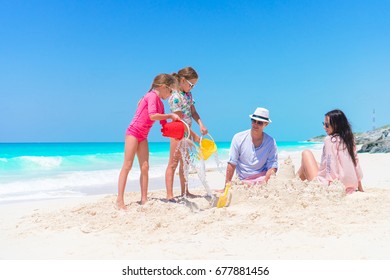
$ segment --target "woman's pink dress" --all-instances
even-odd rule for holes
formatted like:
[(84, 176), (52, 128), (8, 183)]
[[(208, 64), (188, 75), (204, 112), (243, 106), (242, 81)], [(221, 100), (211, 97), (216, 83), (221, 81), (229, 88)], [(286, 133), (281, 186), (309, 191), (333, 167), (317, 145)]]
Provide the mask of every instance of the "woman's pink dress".
[(321, 182), (328, 185), (333, 181), (337, 179), (343, 183), (346, 189), (347, 194), (355, 191), (358, 187), (358, 183), (362, 178), (363, 176), (355, 148), (355, 156), (357, 164), (355, 166), (342, 139), (338, 136), (327, 136), (324, 141), (323, 153), (322, 154), (321, 161), (317, 178)]

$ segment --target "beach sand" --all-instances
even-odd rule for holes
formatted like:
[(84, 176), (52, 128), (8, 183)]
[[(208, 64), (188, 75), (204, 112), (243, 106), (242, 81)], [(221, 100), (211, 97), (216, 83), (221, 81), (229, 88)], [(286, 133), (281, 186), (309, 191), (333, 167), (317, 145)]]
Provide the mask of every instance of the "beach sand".
[[(364, 174), (363, 185), (365, 192), (345, 195), (341, 184), (336, 183), (326, 188), (313, 183), (303, 182), (294, 177), (294, 172), (299, 166), (300, 154), (293, 153), (290, 160), (282, 161), (278, 174), (263, 186), (247, 187), (236, 183), (232, 185), (230, 205), (224, 208), (213, 207), (214, 202), (204, 196), (206, 191), (200, 185), (190, 186), (190, 190), (201, 196), (193, 199), (181, 199), (178, 204), (164, 202), (165, 191), (154, 191), (149, 193), (150, 200), (144, 207), (138, 204), (140, 197), (139, 192), (127, 192), (125, 200), (129, 208), (127, 212), (114, 209), (115, 195), (88, 196), (84, 198), (4, 204), (0, 206), (0, 259), (7, 260), (125, 259), (150, 260), (178, 259), (185, 260), (261, 259), (272, 260), (371, 260), (390, 259), (390, 174), (386, 166), (390, 160), (390, 154), (358, 154)], [(207, 172), (207, 180), (212, 188), (221, 190), (224, 180), (224, 175), (215, 170)], [(315, 153), (319, 161), (320, 152)]]

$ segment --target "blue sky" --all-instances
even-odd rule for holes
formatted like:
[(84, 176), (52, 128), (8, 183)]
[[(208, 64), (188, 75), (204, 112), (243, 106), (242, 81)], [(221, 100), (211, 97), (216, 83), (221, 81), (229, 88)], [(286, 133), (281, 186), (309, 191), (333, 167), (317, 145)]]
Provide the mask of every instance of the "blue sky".
[[(123, 141), (124, 133), (134, 114), (137, 101), (149, 88), (154, 76), (160, 73), (172, 73), (186, 66), (193, 66), (201, 77), (193, 92), (197, 109), (212, 136), (218, 141), (229, 140), (236, 132), (250, 128), (249, 116), (258, 106), (268, 108), (273, 122), (265, 130), (279, 141), (304, 140), (323, 133), (322, 123), (324, 113), (335, 108), (340, 108), (347, 114), (356, 132), (371, 130), (374, 108), (376, 127), (390, 123), (390, 1), (290, 1), (106, 1), (0, 1), (0, 142), (115, 141)], [(150, 134), (149, 141), (163, 141), (157, 122)]]

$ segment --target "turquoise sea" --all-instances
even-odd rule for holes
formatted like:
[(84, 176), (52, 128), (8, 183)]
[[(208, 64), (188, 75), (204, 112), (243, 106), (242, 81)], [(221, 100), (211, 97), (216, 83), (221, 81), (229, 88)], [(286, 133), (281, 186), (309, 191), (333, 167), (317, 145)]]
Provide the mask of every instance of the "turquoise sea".
[[(29, 200), (34, 200), (73, 197), (95, 194), (115, 194), (117, 190), (117, 181), (123, 158), (124, 143), (0, 143), (0, 203), (5, 203)], [(169, 142), (164, 142), (149, 142), (150, 155), (149, 190), (165, 188), (164, 176), (169, 154)], [(320, 144), (304, 142), (278, 142), (279, 159), (282, 159), (292, 152), (299, 152), (306, 148), (318, 148)], [(140, 171), (136, 160), (129, 175), (126, 191), (139, 191), (138, 179)], [(230, 142), (217, 142), (218, 152), (218, 157), (221, 162), (226, 163), (228, 158)], [(212, 157), (206, 161), (206, 168), (212, 168), (217, 166), (216, 160)]]

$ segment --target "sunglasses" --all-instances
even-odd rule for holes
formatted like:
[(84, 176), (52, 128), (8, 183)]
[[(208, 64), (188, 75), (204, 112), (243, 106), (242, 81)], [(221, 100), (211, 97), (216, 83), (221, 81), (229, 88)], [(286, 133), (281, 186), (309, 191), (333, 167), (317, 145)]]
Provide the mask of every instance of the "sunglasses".
[(322, 122), (323, 126), (326, 126), (324, 127), (329, 128), (330, 126), (330, 124), (326, 122)]
[(174, 90), (175, 89), (170, 88), (172, 87), (166, 86), (170, 91), (170, 94), (172, 94)]
[(191, 83), (189, 80), (185, 79), (189, 85), (190, 87), (191, 90), (195, 85), (196, 84)]
[(263, 121), (259, 121), (254, 119), (251, 119), (253, 125), (253, 123), (255, 123), (259, 125), (263, 125), (265, 123)]

